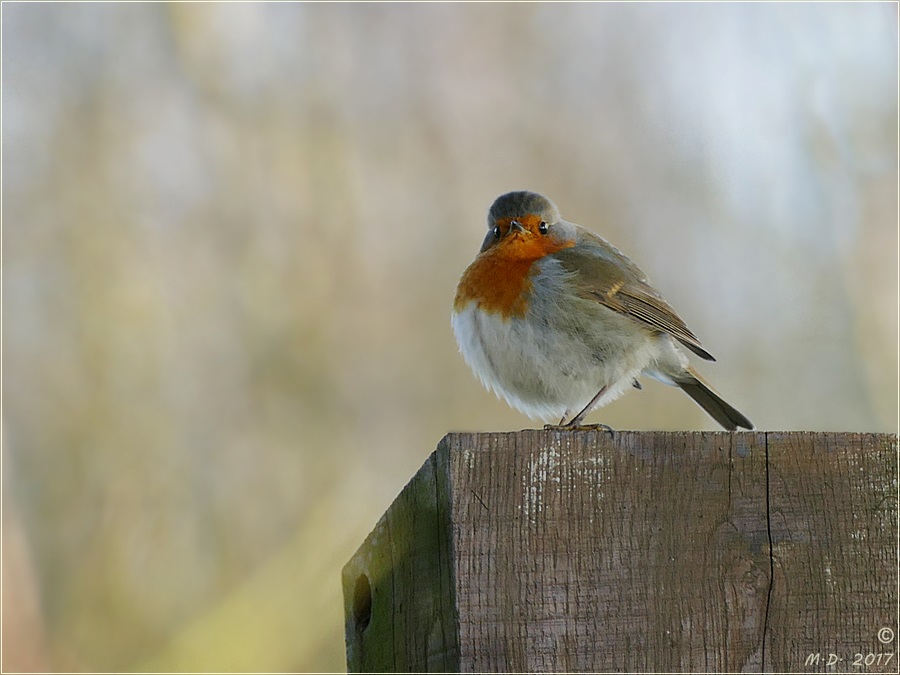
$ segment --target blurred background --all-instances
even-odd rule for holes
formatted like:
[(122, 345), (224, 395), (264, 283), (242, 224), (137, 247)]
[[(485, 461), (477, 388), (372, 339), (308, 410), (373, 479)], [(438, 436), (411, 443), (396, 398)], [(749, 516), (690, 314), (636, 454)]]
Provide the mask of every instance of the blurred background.
[[(893, 4), (558, 5), (2, 4), (3, 598), (3, 670), (132, 671), (342, 671), (344, 663), (340, 569), (442, 436), (452, 430), (512, 430), (536, 425), (483, 390), (458, 354), (448, 321), (455, 284), (480, 245), (492, 199), (510, 189), (535, 189), (555, 199), (565, 217), (602, 233), (640, 264), (717, 359), (698, 367), (761, 430), (896, 431), (898, 402), (897, 7)], [(590, 418), (623, 429), (715, 429), (715, 424), (683, 394), (650, 381)]]

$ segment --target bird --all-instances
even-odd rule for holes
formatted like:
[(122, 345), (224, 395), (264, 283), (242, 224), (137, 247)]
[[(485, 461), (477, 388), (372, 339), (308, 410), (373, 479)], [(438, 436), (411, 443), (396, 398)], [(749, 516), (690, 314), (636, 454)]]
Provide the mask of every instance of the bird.
[(716, 360), (655, 288), (642, 270), (606, 239), (585, 228), (563, 219), (556, 205), (547, 197), (532, 191), (512, 191), (497, 197), (487, 213), (487, 233), (478, 254), (461, 276), (454, 298), (451, 323), (462, 357), (484, 386), (531, 419), (560, 420), (547, 428), (610, 427), (583, 423), (586, 416), (634, 387), (641, 388), (639, 377), (645, 375), (682, 390), (726, 430), (753, 429), (751, 421), (727, 402), (690, 365), (685, 350), (711, 362)]

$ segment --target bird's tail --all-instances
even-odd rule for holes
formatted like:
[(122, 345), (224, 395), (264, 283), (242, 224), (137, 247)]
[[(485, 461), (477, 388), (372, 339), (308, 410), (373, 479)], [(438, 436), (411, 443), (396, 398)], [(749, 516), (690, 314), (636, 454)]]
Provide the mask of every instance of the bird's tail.
[(725, 429), (733, 431), (739, 427), (747, 429), (754, 429), (753, 424), (741, 413), (721, 398), (692, 368), (688, 368), (683, 374), (674, 378), (674, 383), (686, 393)]

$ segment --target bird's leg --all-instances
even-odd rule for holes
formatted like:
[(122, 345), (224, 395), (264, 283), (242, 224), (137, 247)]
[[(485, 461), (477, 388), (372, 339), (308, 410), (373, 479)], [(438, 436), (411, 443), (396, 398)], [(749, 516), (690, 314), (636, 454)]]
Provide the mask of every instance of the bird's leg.
[(608, 388), (605, 384), (591, 400), (567, 425), (571, 427), (580, 426), (580, 423), (606, 392)]
[(570, 421), (564, 427), (571, 429), (575, 428), (580, 429), (601, 429), (613, 433), (613, 429), (607, 425), (598, 423), (599, 424), (582, 425), (581, 423), (584, 418), (592, 409), (606, 392), (609, 386), (604, 385), (585, 407)]
[(604, 386), (578, 414), (567, 423), (565, 421), (569, 414), (568, 410), (557, 425), (546, 424), (544, 430), (557, 430), (564, 429), (571, 430), (576, 429), (583, 430), (587, 429), (598, 430), (604, 430), (613, 433), (613, 429), (607, 425), (601, 423), (584, 425), (580, 423), (606, 392), (608, 387)]

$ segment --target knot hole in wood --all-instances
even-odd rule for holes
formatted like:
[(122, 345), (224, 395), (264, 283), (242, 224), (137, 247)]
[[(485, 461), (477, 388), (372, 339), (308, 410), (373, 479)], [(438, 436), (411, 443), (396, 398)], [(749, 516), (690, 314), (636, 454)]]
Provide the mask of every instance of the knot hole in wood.
[(353, 597), (353, 615), (356, 631), (359, 633), (363, 633), (370, 623), (372, 607), (372, 593), (370, 584), (367, 576), (363, 574), (356, 579)]

